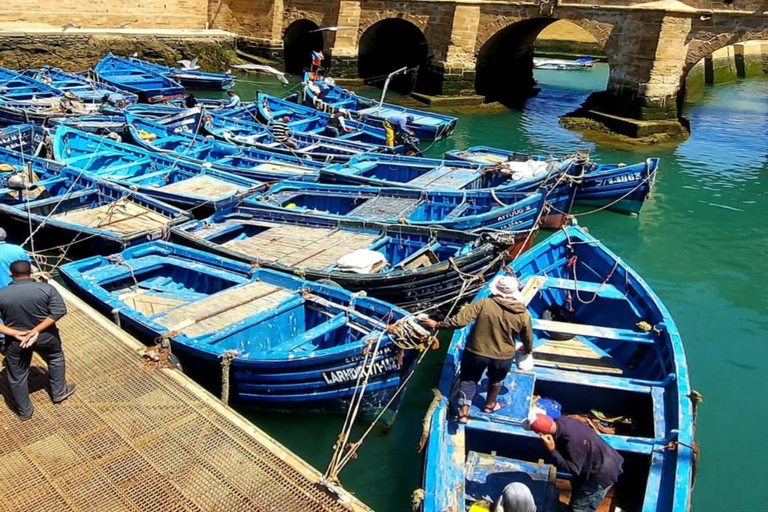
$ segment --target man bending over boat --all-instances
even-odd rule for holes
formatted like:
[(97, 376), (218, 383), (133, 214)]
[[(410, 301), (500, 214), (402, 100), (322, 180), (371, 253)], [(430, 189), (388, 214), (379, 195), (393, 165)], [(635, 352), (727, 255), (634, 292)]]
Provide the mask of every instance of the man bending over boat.
[(616, 482), (622, 472), (623, 458), (616, 450), (611, 447), (586, 424), (576, 419), (564, 416), (555, 419), (543, 414), (536, 414), (533, 421), (524, 422), (523, 427), (538, 433), (541, 437), (544, 445), (555, 460), (557, 467), (561, 470), (570, 472), (573, 476), (571, 499), (568, 510), (572, 512), (595, 512), (605, 497), (608, 491)]
[(458, 422), (465, 425), (468, 420), (470, 407), (475, 394), (477, 385), (485, 372), (489, 381), (487, 397), (484, 412), (493, 413), (504, 407), (497, 399), (516, 354), (516, 337), (522, 342), (520, 349), (526, 356), (533, 352), (533, 340), (531, 318), (522, 300), (517, 279), (511, 276), (499, 276), (492, 281), (489, 286), (491, 297), (481, 299), (467, 305), (456, 315), (440, 322), (427, 318), (420, 320), (432, 329), (457, 329), (474, 323), (461, 358), (460, 373), (460, 387), (458, 399), (460, 410)]

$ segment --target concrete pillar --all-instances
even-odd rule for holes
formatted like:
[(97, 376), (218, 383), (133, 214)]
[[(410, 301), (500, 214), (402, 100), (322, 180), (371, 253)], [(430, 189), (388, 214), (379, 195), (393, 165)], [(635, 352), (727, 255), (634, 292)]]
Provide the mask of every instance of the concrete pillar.
[(734, 45), (734, 53), (737, 76), (743, 78), (759, 76), (763, 76), (763, 66), (762, 43), (758, 41), (742, 43)]
[(707, 85), (717, 85), (735, 81), (737, 77), (737, 69), (734, 48), (733, 46), (726, 46), (705, 57), (705, 78)]
[(698, 100), (702, 97), (705, 87), (705, 67), (704, 60), (701, 60), (693, 66), (685, 78), (685, 89), (684, 102), (693, 102)]
[(360, 0), (340, 0), (335, 26), (350, 27), (329, 34), (326, 46), (330, 59), (333, 76), (348, 78), (356, 78), (358, 74), (358, 46), (361, 5)]
[(626, 19), (606, 48), (611, 68), (607, 91), (591, 94), (581, 109), (572, 115), (590, 117), (604, 123), (613, 130), (634, 137), (642, 137), (657, 133), (682, 132), (682, 126), (678, 121), (677, 103), (686, 53), (686, 39), (691, 29), (691, 17), (686, 13), (646, 12), (629, 12)]
[(474, 95), (475, 69), (476, 61), (475, 48), (479, 26), (481, 11), (479, 5), (456, 5), (454, 9), (448, 41), (444, 54), (445, 60), (436, 62), (434, 68), (435, 74), (441, 76), (439, 91), (441, 95)]

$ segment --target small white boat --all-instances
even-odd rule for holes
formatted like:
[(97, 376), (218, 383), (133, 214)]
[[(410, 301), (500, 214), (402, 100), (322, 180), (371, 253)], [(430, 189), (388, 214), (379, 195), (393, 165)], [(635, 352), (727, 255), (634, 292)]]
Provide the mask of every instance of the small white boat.
[(583, 57), (575, 60), (536, 58), (533, 59), (533, 64), (535, 69), (556, 70), (585, 70), (594, 68), (595, 60), (591, 57)]

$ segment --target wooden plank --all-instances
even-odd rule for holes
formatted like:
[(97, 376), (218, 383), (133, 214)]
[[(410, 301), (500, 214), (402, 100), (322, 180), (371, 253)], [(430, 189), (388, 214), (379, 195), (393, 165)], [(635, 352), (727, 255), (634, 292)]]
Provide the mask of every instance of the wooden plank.
[(122, 234), (130, 234), (159, 228), (168, 225), (170, 219), (152, 210), (124, 198), (95, 208), (84, 208), (53, 215), (51, 218), (86, 227), (95, 228)]
[(636, 332), (624, 329), (588, 325), (544, 320), (535, 318), (531, 320), (535, 330), (599, 338), (604, 340), (632, 342), (646, 344), (654, 344), (652, 333)]
[(366, 218), (388, 219), (404, 217), (414, 211), (422, 200), (416, 198), (382, 197), (378, 196), (367, 200), (349, 212), (349, 216), (358, 216)]
[(538, 292), (542, 289), (543, 283), (546, 279), (546, 277), (540, 276), (534, 276), (527, 281), (522, 290), (521, 293), (523, 300), (523, 304), (527, 305), (531, 302)]
[(534, 359), (536, 365), (553, 366), (559, 368), (623, 375), (623, 370), (614, 364), (612, 359), (600, 355), (584, 343), (576, 339), (569, 340), (546, 340), (534, 349)]
[(175, 193), (182, 195), (192, 195), (212, 199), (222, 196), (235, 194), (242, 190), (242, 188), (234, 184), (206, 175), (201, 175), (178, 182), (172, 183), (159, 188), (163, 191)]
[(601, 297), (622, 300), (627, 296), (614, 286), (606, 283), (599, 283), (583, 281), (577, 281), (552, 277), (545, 277), (543, 285), (544, 288), (550, 288), (565, 289), (569, 290), (595, 294)]

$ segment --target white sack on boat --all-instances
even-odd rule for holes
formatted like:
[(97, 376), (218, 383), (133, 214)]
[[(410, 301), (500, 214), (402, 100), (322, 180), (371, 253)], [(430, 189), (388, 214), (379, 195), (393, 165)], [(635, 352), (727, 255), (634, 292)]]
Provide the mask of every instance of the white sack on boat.
[(512, 172), (512, 179), (516, 181), (534, 177), (547, 172), (548, 168), (548, 162), (545, 161), (529, 160), (524, 162), (513, 162), (515, 161), (505, 162), (503, 165)]
[(358, 273), (360, 274), (371, 273), (373, 267), (382, 263), (387, 264), (386, 257), (380, 252), (367, 249), (359, 249), (343, 256), (337, 260), (338, 269), (342, 271)]

